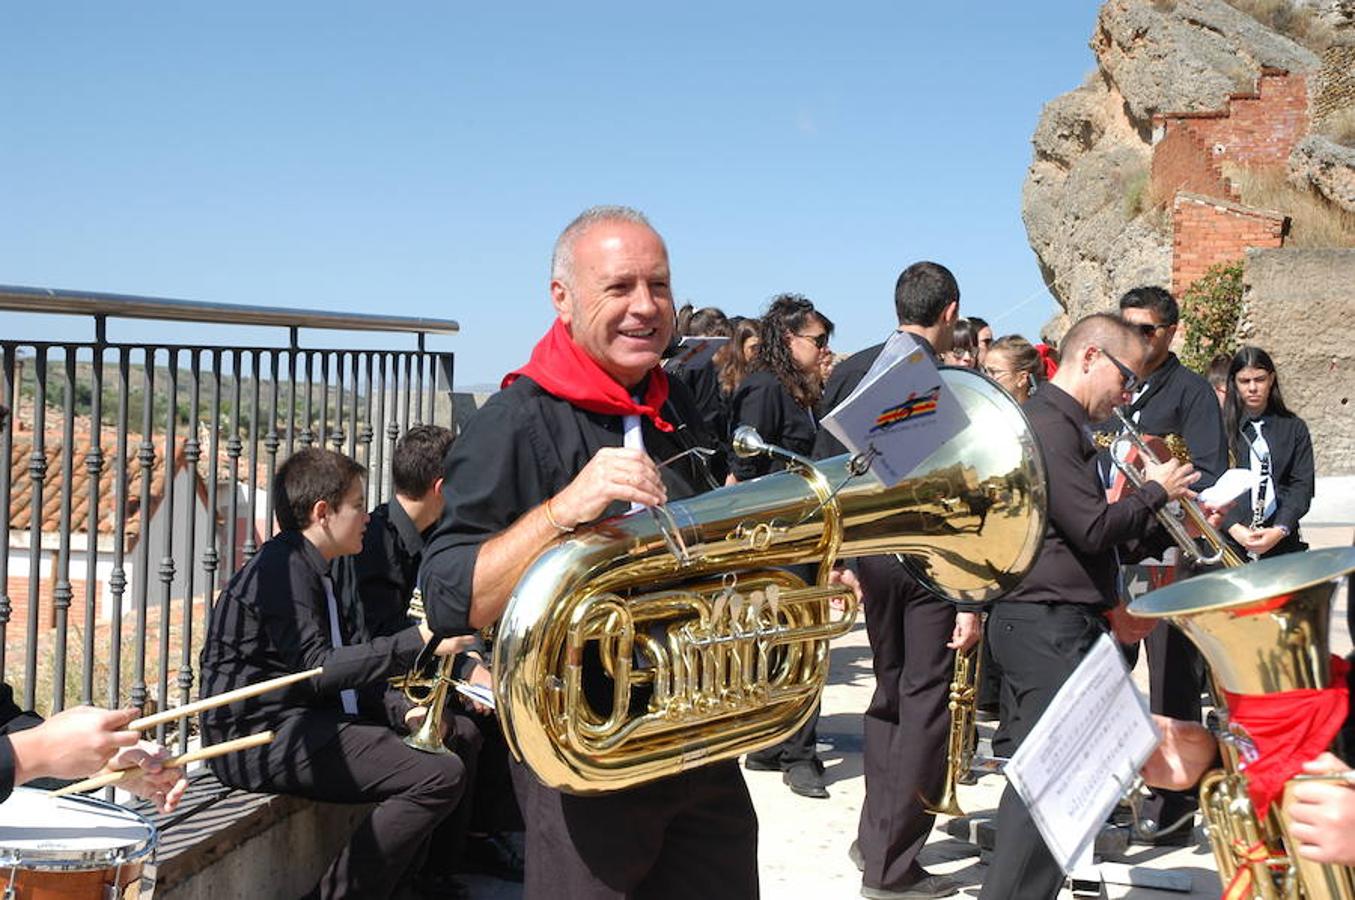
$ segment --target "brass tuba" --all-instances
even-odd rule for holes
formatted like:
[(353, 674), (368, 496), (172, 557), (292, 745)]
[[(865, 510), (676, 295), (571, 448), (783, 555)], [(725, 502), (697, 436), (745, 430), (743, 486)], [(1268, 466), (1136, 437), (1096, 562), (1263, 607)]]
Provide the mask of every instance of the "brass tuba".
[[(899, 553), (925, 585), (956, 599), (985, 600), (1009, 590), (1033, 564), (1044, 536), (1046, 487), (1043, 461), (1023, 413), (998, 386), (969, 370), (945, 370), (941, 376), (968, 416), (969, 426), (889, 490), (846, 455), (815, 464), (795, 457), (788, 470), (688, 499), (616, 517), (579, 530), (543, 552), (522, 576), (499, 623), (494, 652), (496, 707), (510, 749), (546, 784), (572, 793), (595, 793), (625, 788), (774, 744), (798, 728), (813, 711), (828, 675), (828, 641), (850, 629), (857, 609), (852, 594), (828, 583), (829, 569), (839, 556)], [(994, 501), (985, 520), (974, 515), (962, 498), (986, 490)], [(817, 563), (817, 580), (810, 585), (784, 567)], [(844, 606), (841, 617), (831, 614), (835, 598)]]
[[(1138, 598), (1128, 608), (1133, 615), (1167, 619), (1181, 629), (1201, 651), (1221, 688), (1237, 694), (1263, 694), (1289, 690), (1327, 688), (1330, 680), (1329, 639), (1331, 603), (1337, 580), (1355, 569), (1355, 547), (1296, 553), (1265, 559), (1242, 568), (1225, 569), (1173, 584)], [(1228, 727), (1225, 710), (1220, 710), (1224, 769), (1207, 774), (1200, 784), (1201, 811), (1222, 879), (1227, 883), (1240, 868), (1249, 868), (1252, 878), (1251, 896), (1268, 900), (1352, 900), (1355, 896), (1355, 868), (1315, 863), (1286, 850), (1288, 819), (1278, 800), (1264, 820), (1257, 817), (1246, 790), (1246, 777), (1239, 767), (1238, 736)], [(1254, 859), (1237, 848), (1264, 847)]]

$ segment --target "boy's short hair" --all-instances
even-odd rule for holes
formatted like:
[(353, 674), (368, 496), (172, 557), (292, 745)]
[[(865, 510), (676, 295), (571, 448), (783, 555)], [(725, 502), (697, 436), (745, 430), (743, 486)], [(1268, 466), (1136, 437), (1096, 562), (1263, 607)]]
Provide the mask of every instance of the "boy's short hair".
[(406, 497), (415, 498), (423, 496), (443, 473), (443, 459), (456, 437), (451, 430), (441, 426), (431, 425), (418, 425), (409, 429), (398, 442), (392, 455), (392, 481), (395, 492)]
[(286, 459), (276, 472), (271, 486), (275, 513), (282, 531), (303, 530), (311, 524), (311, 511), (317, 502), (324, 500), (336, 508), (356, 481), (365, 475), (366, 468), (354, 460), (333, 450), (312, 447), (299, 450)]

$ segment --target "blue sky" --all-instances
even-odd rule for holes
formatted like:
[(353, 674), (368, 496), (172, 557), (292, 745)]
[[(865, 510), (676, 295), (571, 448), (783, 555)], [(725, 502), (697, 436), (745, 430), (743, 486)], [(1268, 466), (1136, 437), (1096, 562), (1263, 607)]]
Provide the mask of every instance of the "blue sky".
[[(550, 243), (574, 213), (594, 203), (625, 203), (645, 210), (669, 242), (678, 298), (752, 315), (777, 291), (805, 292), (838, 324), (835, 349), (853, 350), (874, 342), (891, 324), (893, 282), (903, 265), (934, 258), (957, 272), (965, 312), (989, 317), (998, 332), (1035, 333), (1054, 311), (1020, 221), (1020, 189), (1031, 154), (1029, 140), (1043, 102), (1076, 86), (1095, 65), (1087, 44), (1097, 13), (1093, 2), (657, 4), (240, 3), (8, 3), (0, 22), (0, 283), (457, 319), (460, 336), (430, 339), (430, 346), (456, 350), (459, 384), (492, 382), (523, 359), (551, 319), (546, 290)], [(221, 340), (140, 323), (112, 324), (111, 338)], [(52, 336), (50, 320), (0, 312), (0, 334)], [(318, 335), (302, 343), (333, 346), (332, 336)]]

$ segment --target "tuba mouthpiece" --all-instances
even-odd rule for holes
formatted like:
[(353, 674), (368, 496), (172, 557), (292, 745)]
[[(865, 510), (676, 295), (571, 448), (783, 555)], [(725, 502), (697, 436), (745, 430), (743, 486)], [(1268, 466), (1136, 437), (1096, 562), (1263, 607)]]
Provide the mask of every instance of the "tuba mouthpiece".
[(742, 458), (748, 458), (769, 453), (771, 447), (761, 436), (755, 427), (747, 425), (742, 425), (735, 429), (732, 438), (732, 446), (736, 455)]

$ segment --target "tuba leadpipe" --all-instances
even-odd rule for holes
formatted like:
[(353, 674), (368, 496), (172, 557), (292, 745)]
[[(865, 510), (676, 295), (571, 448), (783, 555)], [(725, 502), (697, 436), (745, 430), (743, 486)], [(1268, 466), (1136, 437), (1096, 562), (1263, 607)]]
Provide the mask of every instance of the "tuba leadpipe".
[[(1193, 500), (1182, 498), (1178, 502), (1185, 514), (1196, 527), (1212, 552), (1207, 555), (1203, 554), (1180, 520), (1165, 506), (1156, 511), (1156, 517), (1185, 557), (1202, 566), (1223, 565), (1229, 567), (1241, 566), (1243, 561), (1222, 536), (1209, 522), (1201, 507)], [(1111, 459), (1127, 480), (1138, 490), (1144, 487), (1146, 480), (1137, 467), (1125, 461), (1126, 452), (1119, 450), (1122, 442), (1137, 449), (1143, 458), (1155, 464), (1162, 462), (1146, 441), (1141, 433), (1120, 407), (1114, 407), (1114, 413), (1121, 423), (1121, 433), (1110, 443), (1109, 450)]]
[[(800, 726), (812, 713), (828, 677), (828, 641), (850, 629), (857, 605), (853, 593), (829, 582), (831, 566), (838, 557), (900, 553), (921, 583), (951, 599), (983, 602), (1008, 591), (1034, 563), (1044, 533), (1046, 485), (1042, 458), (1023, 413), (999, 387), (972, 371), (943, 369), (941, 377), (956, 396), (970, 424), (894, 487), (886, 488), (849, 455), (814, 463), (783, 453), (785, 471), (583, 527), (545, 550), (523, 573), (499, 622), (494, 652), (496, 710), (511, 750), (543, 783), (572, 793), (594, 793), (625, 788), (775, 744)], [(959, 499), (982, 486), (996, 496), (981, 537)], [(818, 566), (809, 583), (787, 569), (802, 563)], [(831, 614), (835, 599), (844, 607), (840, 619)], [(752, 451), (752, 436), (744, 434), (739, 445)]]

